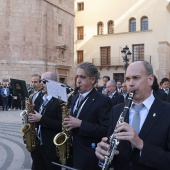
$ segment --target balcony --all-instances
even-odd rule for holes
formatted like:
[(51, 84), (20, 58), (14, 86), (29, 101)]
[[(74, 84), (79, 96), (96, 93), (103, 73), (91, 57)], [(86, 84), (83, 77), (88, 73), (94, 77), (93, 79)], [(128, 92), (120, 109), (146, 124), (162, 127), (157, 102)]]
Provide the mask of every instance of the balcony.
[[(92, 58), (92, 62), (95, 66), (101, 70), (103, 69), (101, 68), (107, 68), (109, 70), (111, 68), (115, 68), (116, 71), (118, 68), (118, 67), (122, 67), (123, 69), (124, 64), (123, 59), (120, 57), (111, 57), (111, 59), (110, 64), (102, 64), (101, 66), (101, 58)], [(151, 56), (149, 55), (144, 55), (144, 61), (146, 61), (150, 63), (151, 65)], [(132, 61), (133, 63), (132, 59), (129, 61), (129, 65)]]
[(118, 67), (123, 67), (124, 63), (123, 64), (123, 59), (119, 57), (111, 57), (111, 59), (110, 64), (102, 64), (101, 66), (101, 58), (92, 58), (92, 63), (101, 70), (103, 69), (101, 68), (107, 68), (108, 70), (112, 67), (116, 68), (115, 69), (116, 71)]

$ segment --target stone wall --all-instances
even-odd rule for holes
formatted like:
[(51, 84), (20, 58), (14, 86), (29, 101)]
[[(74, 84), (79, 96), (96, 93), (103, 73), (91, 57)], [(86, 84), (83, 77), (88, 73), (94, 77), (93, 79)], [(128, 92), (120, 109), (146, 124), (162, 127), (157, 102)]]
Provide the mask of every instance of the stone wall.
[(170, 58), (170, 44), (168, 42), (164, 41), (165, 42), (159, 42), (158, 48), (157, 52), (158, 50), (158, 62), (159, 60), (158, 70), (156, 72), (158, 78), (158, 82), (160, 82), (162, 78), (166, 77), (170, 79), (170, 74), (169, 76), (170, 70), (169, 64)]
[[(55, 71), (57, 74), (57, 66), (67, 68), (69, 73), (66, 78), (67, 80), (71, 80), (72, 75), (73, 57), (73, 34), (74, 14), (73, 1), (59, 1), (63, 3), (57, 5), (43, 0), (5, 0), (0, 2), (0, 81), (7, 78), (15, 78), (24, 80), (29, 83), (32, 74), (36, 73), (40, 74), (45, 71)], [(61, 56), (60, 52), (57, 48), (58, 45), (63, 45), (63, 44), (67, 46), (67, 49), (64, 49)], [(58, 26), (60, 23), (62, 26), (62, 36), (58, 35)], [(72, 84), (71, 82), (68, 84)]]

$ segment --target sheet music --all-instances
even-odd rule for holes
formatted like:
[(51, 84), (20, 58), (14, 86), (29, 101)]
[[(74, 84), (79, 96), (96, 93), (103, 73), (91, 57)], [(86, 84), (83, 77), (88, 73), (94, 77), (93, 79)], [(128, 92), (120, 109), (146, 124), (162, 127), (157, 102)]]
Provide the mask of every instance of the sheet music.
[(66, 87), (64, 87), (65, 85), (61, 83), (47, 79), (45, 80), (48, 80), (47, 85), (47, 90), (48, 94), (56, 98), (60, 99), (65, 102), (67, 102), (67, 96)]

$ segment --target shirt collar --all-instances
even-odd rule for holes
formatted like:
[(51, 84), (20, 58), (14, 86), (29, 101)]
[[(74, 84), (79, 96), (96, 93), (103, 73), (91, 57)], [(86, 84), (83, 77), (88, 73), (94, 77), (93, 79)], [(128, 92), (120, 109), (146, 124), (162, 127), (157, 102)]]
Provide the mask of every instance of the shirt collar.
[[(153, 103), (155, 99), (154, 95), (153, 94), (152, 92), (151, 94), (147, 99), (142, 102), (145, 106), (147, 109), (148, 110), (150, 110), (151, 106)], [(132, 102), (132, 106), (133, 104), (135, 102)]]
[(115, 90), (113, 93), (108, 96), (111, 98), (112, 98), (116, 92)]
[(48, 101), (50, 101), (52, 97), (51, 95), (46, 96), (46, 93), (43, 97), (44, 102), (47, 97)]
[(82, 94), (81, 94), (83, 99), (91, 92), (93, 88), (92, 89)]

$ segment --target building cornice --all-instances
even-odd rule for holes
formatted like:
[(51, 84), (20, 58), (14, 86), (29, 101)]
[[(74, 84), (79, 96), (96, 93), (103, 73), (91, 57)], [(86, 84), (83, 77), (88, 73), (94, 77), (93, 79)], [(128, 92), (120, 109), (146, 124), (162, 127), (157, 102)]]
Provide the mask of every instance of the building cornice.
[(162, 41), (158, 43), (161, 44), (168, 44), (166, 45), (170, 46), (170, 43), (167, 41)]
[(92, 37), (97, 37), (108, 36), (112, 36), (124, 34), (130, 34), (141, 33), (152, 32), (152, 29), (149, 30), (141, 31), (125, 32), (117, 33), (109, 34), (95, 35)]

